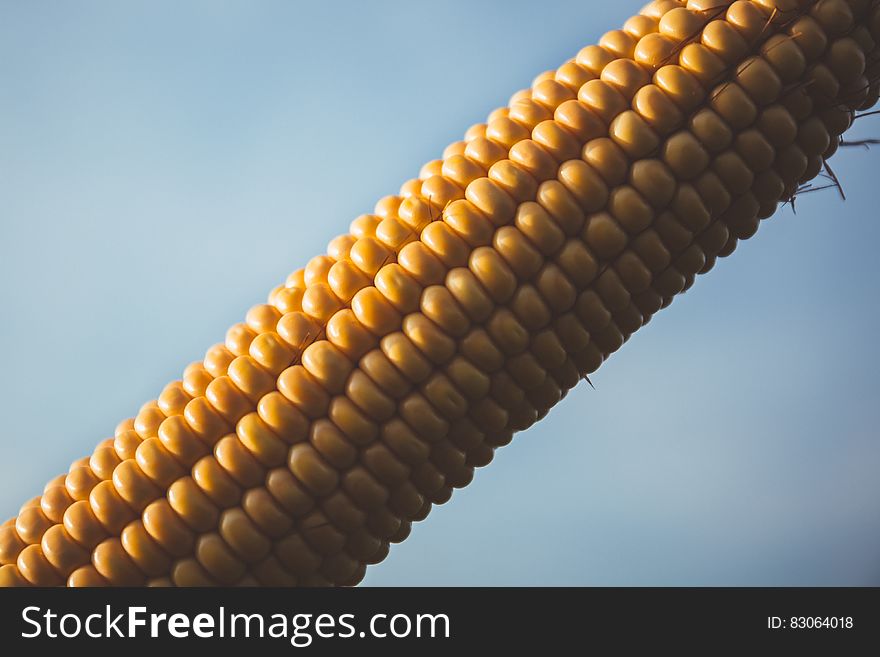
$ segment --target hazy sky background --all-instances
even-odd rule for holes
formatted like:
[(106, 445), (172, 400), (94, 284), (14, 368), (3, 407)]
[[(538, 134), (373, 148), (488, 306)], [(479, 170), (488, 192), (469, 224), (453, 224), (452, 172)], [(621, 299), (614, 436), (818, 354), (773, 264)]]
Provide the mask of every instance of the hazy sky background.
[[(0, 340), (5, 349), (0, 380), (0, 513), (5, 518), (150, 399), (281, 281), (373, 205), (539, 73), (560, 63), (638, 10), (638, 2), (465, 2), (307, 3), (283, 2), (2, 2), (0, 8)], [(717, 585), (880, 584), (880, 486), (878, 300), (878, 151), (846, 150), (834, 160), (849, 200), (829, 191), (801, 197), (796, 216), (788, 208), (639, 333), (593, 377), (596, 389), (579, 386), (549, 417), (497, 454), (496, 460), (367, 574), (366, 584)], [(880, 137), (879, 117), (858, 121), (856, 135)]]

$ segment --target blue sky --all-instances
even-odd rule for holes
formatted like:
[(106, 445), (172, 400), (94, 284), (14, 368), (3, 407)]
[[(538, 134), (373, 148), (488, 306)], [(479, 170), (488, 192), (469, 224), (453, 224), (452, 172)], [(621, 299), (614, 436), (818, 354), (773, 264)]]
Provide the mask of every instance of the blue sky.
[[(290, 271), (302, 265), (374, 204), (540, 72), (558, 65), (639, 9), (635, 3), (576, 2), (314, 3), (272, 2), (0, 2), (0, 344), (6, 345), (0, 380), (0, 516), (9, 517), (24, 502), (179, 374)], [(495, 461), (367, 574), (366, 584), (609, 585), (880, 585), (880, 482), (878, 296), (876, 173), (880, 153), (848, 149), (834, 160), (849, 200), (829, 191), (808, 195), (764, 224), (758, 234), (643, 329), (592, 378), (597, 388), (578, 387), (546, 419), (497, 454)], [(855, 136), (880, 135), (879, 117), (857, 122)]]

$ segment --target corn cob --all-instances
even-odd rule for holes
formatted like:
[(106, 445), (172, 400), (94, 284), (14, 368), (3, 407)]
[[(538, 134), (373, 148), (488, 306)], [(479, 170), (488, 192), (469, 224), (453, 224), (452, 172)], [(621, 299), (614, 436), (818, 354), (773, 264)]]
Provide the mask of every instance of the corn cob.
[(210, 350), (85, 458), (77, 461), (0, 529), (0, 583), (27, 585), (354, 585), (438, 503), (442, 504), (505, 444), (548, 412), (561, 398), (721, 257), (729, 254), (806, 181), (819, 174), (857, 110), (872, 106), (878, 98), (880, 7), (868, 0), (690, 0), (658, 0), (555, 71), (546, 72), (420, 171), (396, 196), (386, 196), (302, 269), (294, 272)]

